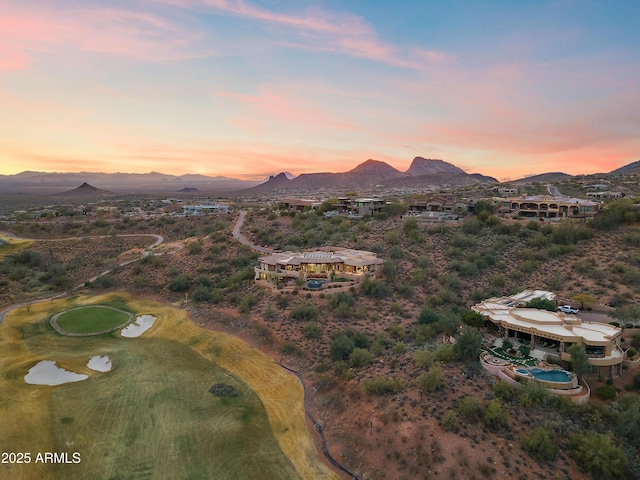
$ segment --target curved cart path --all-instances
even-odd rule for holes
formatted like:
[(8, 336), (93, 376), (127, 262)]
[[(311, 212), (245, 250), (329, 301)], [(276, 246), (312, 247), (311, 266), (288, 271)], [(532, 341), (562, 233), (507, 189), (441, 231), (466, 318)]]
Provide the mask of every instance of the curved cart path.
[(243, 225), (245, 217), (247, 212), (243, 210), (240, 213), (232, 232), (233, 237), (237, 239), (240, 243), (247, 246), (256, 251), (264, 253), (274, 253), (275, 250), (264, 247), (255, 244), (248, 239), (241, 233), (241, 229)]

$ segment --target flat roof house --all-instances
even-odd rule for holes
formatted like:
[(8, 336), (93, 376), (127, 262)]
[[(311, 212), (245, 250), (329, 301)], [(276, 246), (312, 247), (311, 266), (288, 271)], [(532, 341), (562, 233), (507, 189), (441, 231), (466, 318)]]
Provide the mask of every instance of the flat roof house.
[(256, 281), (261, 280), (276, 284), (298, 279), (305, 280), (309, 279), (328, 280), (334, 277), (344, 277), (348, 279), (361, 281), (365, 277), (375, 277), (381, 269), (383, 261), (372, 252), (348, 249), (341, 249), (332, 251), (290, 252), (280, 252), (271, 254), (258, 259), (259, 265), (254, 268)]
[(502, 206), (501, 210), (513, 216), (540, 218), (593, 217), (599, 212), (599, 203), (582, 199), (563, 197), (559, 197), (540, 195), (530, 195), (532, 196), (511, 197), (504, 200)]
[(183, 215), (199, 215), (219, 213), (228, 213), (230, 208), (226, 205), (210, 204), (205, 205), (189, 205), (183, 206)]
[(472, 307), (472, 309), (481, 314), (496, 326), (504, 335), (505, 341), (522, 340), (527, 342), (532, 356), (543, 357), (550, 355), (558, 358), (563, 361), (571, 363), (571, 356), (566, 352), (573, 344), (583, 345), (589, 359), (589, 364), (601, 375), (612, 377), (620, 375), (625, 352), (620, 349), (622, 329), (608, 324), (584, 321), (573, 315), (530, 308), (519, 308), (525, 296), (521, 296), (495, 298), (491, 298)]

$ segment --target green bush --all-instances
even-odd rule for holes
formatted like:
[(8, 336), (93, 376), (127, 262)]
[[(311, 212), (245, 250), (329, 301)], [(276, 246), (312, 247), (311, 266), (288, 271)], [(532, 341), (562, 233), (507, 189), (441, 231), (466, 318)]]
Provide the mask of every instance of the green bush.
[(427, 392), (434, 392), (441, 389), (445, 387), (444, 380), (444, 371), (442, 367), (436, 366), (431, 366), (428, 371), (420, 375), (417, 380), (419, 385)]
[(474, 423), (484, 416), (484, 408), (480, 400), (475, 397), (471, 396), (466, 396), (459, 403), (457, 408), (460, 415), (465, 422)]
[(317, 320), (318, 316), (318, 311), (315, 305), (309, 304), (301, 304), (293, 308), (290, 313), (290, 319), (298, 321), (313, 321)]
[(197, 302), (203, 302), (211, 300), (211, 288), (205, 285), (200, 284), (195, 290), (192, 295), (192, 299)]
[(589, 473), (595, 478), (606, 480), (611, 480), (625, 478), (625, 469), (627, 461), (626, 457), (623, 451), (612, 443), (612, 439), (609, 435), (593, 433), (575, 434), (570, 436), (571, 448), (571, 454), (579, 468), (583, 471)]
[(94, 285), (99, 288), (110, 288), (114, 286), (115, 284), (115, 280), (111, 275), (105, 274), (107, 275), (102, 275), (96, 278), (95, 282), (94, 280)]
[(347, 360), (352, 352), (356, 347), (354, 340), (346, 335), (340, 334), (335, 338), (331, 341), (330, 348), (330, 358), (334, 361)]
[(238, 313), (246, 313), (250, 311), (256, 304), (257, 306), (258, 301), (257, 297), (253, 294), (248, 294), (243, 296), (238, 305)]
[(596, 396), (600, 399), (605, 401), (609, 401), (615, 399), (617, 395), (616, 388), (611, 385), (605, 385), (599, 386), (596, 390)]
[(499, 430), (508, 428), (509, 424), (509, 417), (507, 409), (497, 400), (490, 400), (487, 404), (484, 413), (483, 419), (485, 426), (492, 430)]
[(504, 381), (499, 381), (494, 384), (492, 388), (493, 392), (499, 400), (509, 403), (511, 402), (517, 397), (517, 391), (515, 386), (508, 382)]
[(390, 378), (381, 376), (366, 380), (364, 383), (364, 388), (367, 393), (373, 395), (382, 395), (399, 392), (403, 387), (403, 381), (399, 378)]
[(438, 346), (435, 352), (435, 360), (440, 362), (447, 363), (452, 361), (456, 359), (456, 355), (454, 351), (454, 346), (450, 344), (442, 344)]
[(523, 449), (536, 459), (542, 461), (552, 461), (557, 456), (559, 449), (554, 439), (554, 435), (552, 431), (543, 427), (537, 427), (527, 436), (521, 440), (521, 445)]
[(372, 354), (368, 350), (361, 348), (354, 348), (350, 354), (348, 358), (349, 358), (349, 365), (352, 367), (363, 367), (369, 364), (372, 358)]
[(440, 316), (436, 311), (430, 308), (423, 308), (420, 313), (418, 319), (418, 324), (425, 325), (435, 323), (439, 320)]
[(168, 287), (171, 291), (178, 292), (182, 292), (188, 290), (190, 283), (190, 279), (186, 274), (182, 274), (173, 278), (169, 283)]
[(322, 337), (322, 331), (315, 321), (310, 321), (305, 324), (303, 328), (303, 334), (305, 338), (312, 339), (316, 339)]
[(435, 356), (434, 352), (426, 350), (419, 350), (414, 353), (414, 361), (419, 367), (424, 368), (431, 366), (435, 360)]
[(454, 410), (449, 410), (443, 417), (440, 423), (443, 430), (449, 432), (456, 432), (459, 428), (460, 422), (457, 415)]

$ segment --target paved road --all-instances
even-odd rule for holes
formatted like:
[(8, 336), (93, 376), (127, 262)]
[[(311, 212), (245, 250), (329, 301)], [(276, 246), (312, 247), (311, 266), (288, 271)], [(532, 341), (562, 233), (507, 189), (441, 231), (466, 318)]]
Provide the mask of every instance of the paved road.
[(597, 323), (608, 323), (616, 320), (613, 318), (609, 317), (608, 312), (594, 311), (584, 311), (582, 310), (578, 312), (577, 316), (584, 321), (592, 322)]
[(274, 253), (274, 250), (254, 244), (248, 239), (242, 235), (241, 231), (244, 221), (246, 215), (246, 211), (240, 211), (240, 214), (232, 231), (233, 237), (237, 239), (241, 244), (248, 246), (252, 249), (264, 253)]

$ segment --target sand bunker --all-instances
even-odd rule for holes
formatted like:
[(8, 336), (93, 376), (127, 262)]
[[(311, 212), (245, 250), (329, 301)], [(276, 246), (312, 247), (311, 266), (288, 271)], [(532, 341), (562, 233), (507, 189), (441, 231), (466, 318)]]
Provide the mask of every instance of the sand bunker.
[(102, 372), (109, 372), (112, 368), (112, 362), (108, 356), (103, 356), (98, 355), (91, 357), (87, 365), (91, 370)]
[(137, 337), (152, 327), (157, 317), (150, 315), (141, 315), (136, 318), (135, 322), (131, 323), (120, 332), (122, 336), (130, 338)]
[(45, 360), (40, 362), (30, 369), (28, 373), (25, 377), (26, 384), (45, 385), (54, 386), (74, 382), (81, 381), (89, 377), (85, 374), (79, 374), (57, 367), (55, 361)]

